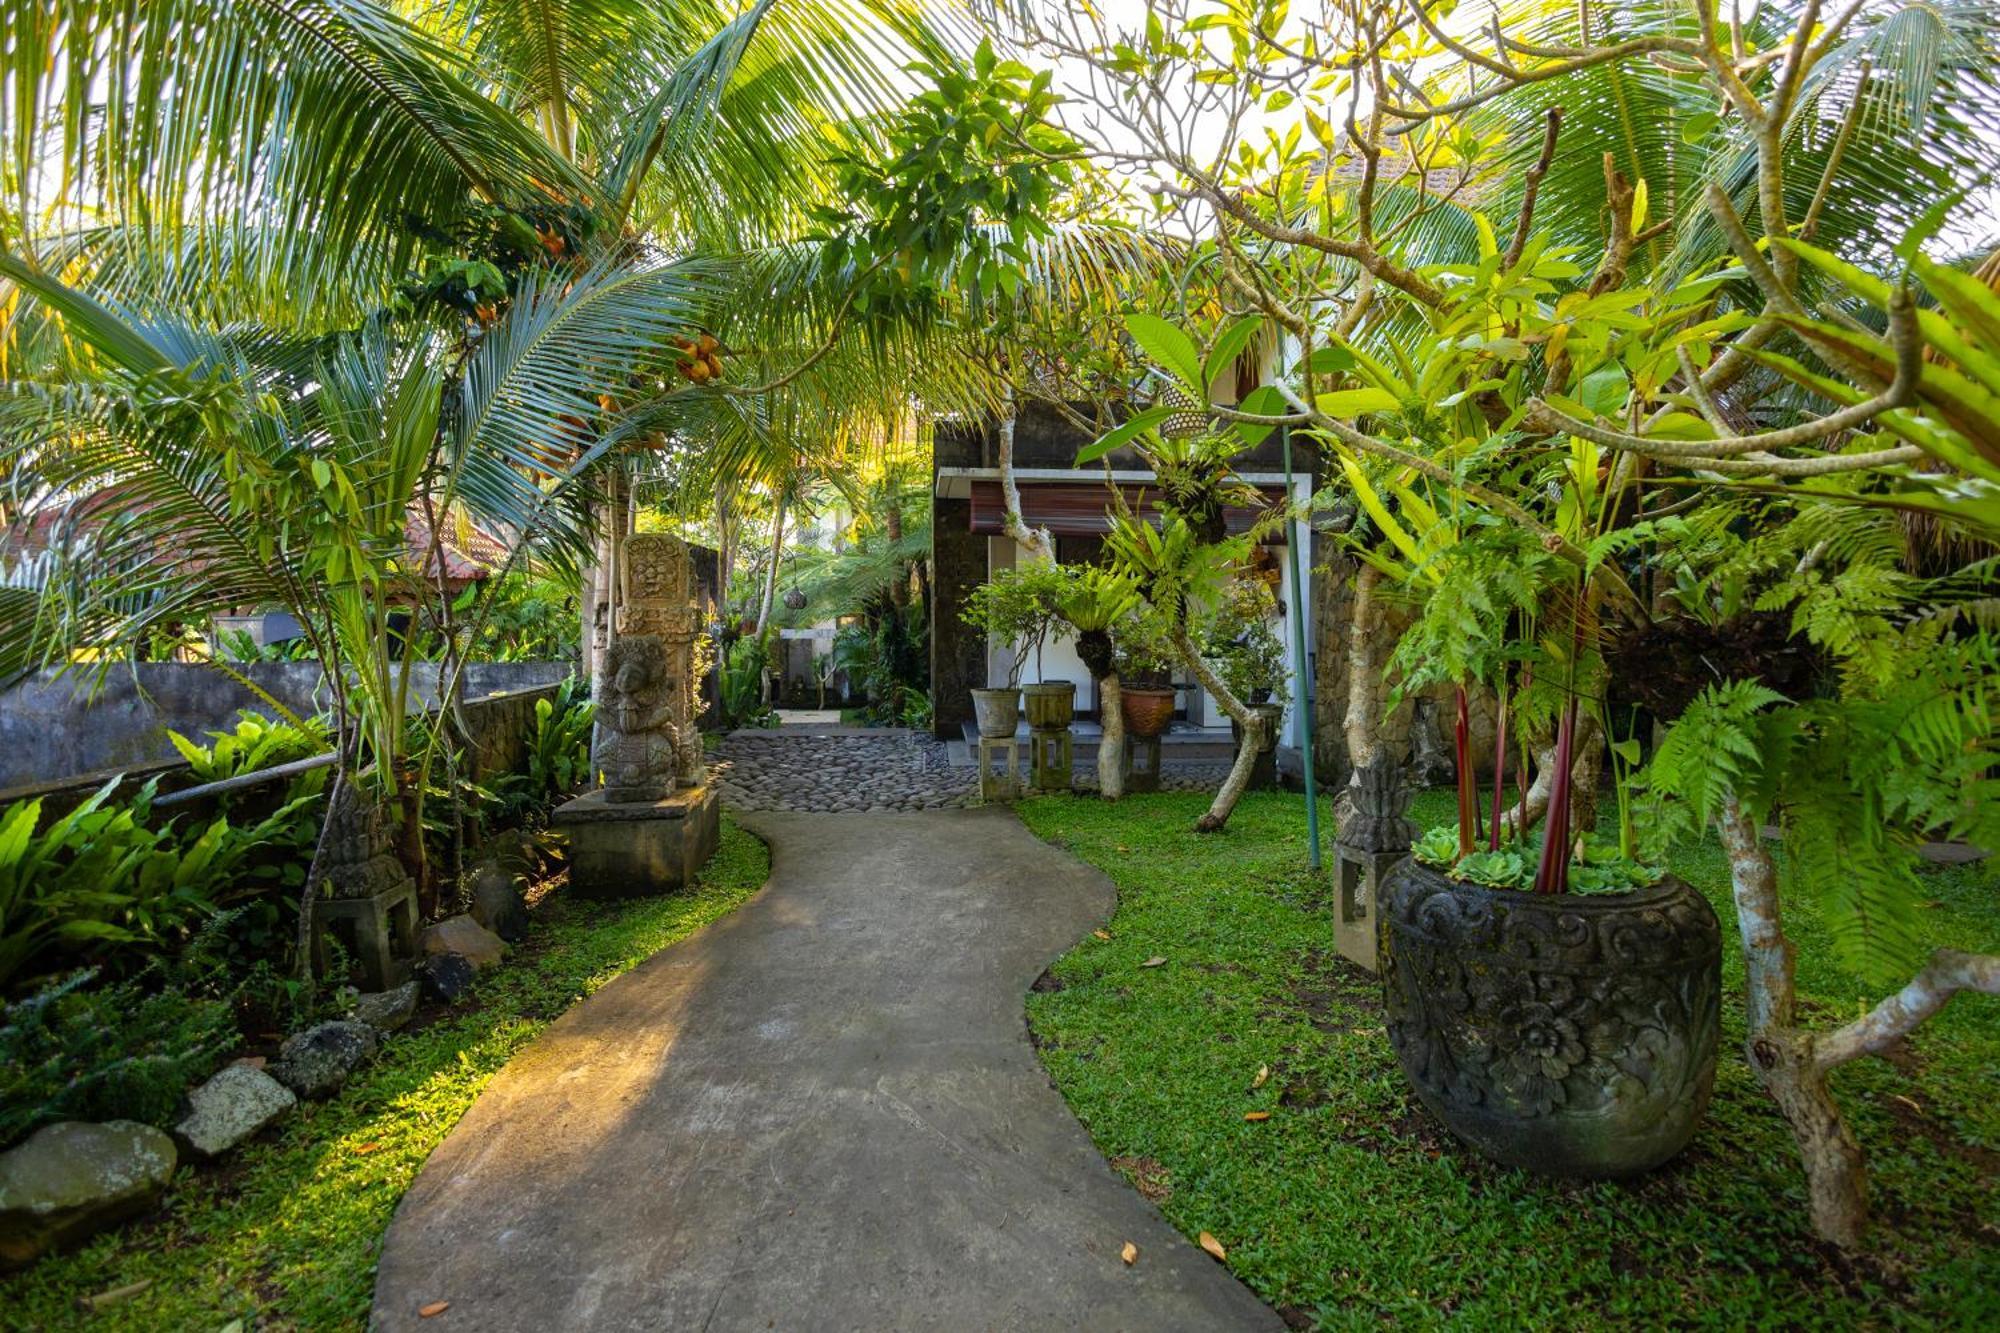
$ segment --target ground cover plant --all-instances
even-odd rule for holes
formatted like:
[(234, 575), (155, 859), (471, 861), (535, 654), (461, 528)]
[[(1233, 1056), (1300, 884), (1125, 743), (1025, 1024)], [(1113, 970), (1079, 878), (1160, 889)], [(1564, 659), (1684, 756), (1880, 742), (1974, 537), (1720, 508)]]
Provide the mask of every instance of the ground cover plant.
[[(387, 1039), (382, 1055), (328, 1102), (303, 1102), (275, 1133), (253, 1143), (224, 1167), (182, 1173), (160, 1212), (0, 1283), (1, 1324), (25, 1329), (362, 1328), (367, 1320), (379, 1245), (397, 1202), (422, 1164), (506, 1061), (574, 1002), (738, 905), (765, 882), (769, 857), (761, 841), (727, 823), (721, 847), (692, 890), (607, 906), (571, 900), (558, 891), (536, 909), (536, 927), (522, 953), (482, 980), (463, 1007), (421, 1013), (412, 1029)], [(78, 1300), (142, 1283), (143, 1289), (89, 1317), (79, 1312)]]
[[(1107, 927), (1056, 962), (1027, 1005), (1044, 1064), (1105, 1155), (1188, 1236), (1214, 1235), (1234, 1272), (1297, 1326), (1472, 1326), (1983, 1327), (2000, 1317), (2000, 1121), (1993, 1070), (2000, 1067), (2000, 1013), (1974, 998), (1952, 1006), (1885, 1057), (1842, 1065), (1833, 1080), (1873, 1166), (1876, 1226), (1870, 1251), (1850, 1257), (1813, 1238), (1804, 1206), (1806, 1187), (1786, 1125), (1740, 1058), (1723, 1058), (1709, 1115), (1687, 1153), (1628, 1184), (1553, 1181), (1492, 1165), (1455, 1141), (1415, 1103), (1383, 1031), (1378, 982), (1331, 952), (1331, 891), (1306, 872), (1305, 816), (1295, 796), (1249, 793), (1224, 834), (1201, 838), (1188, 830), (1201, 798), (1183, 793), (1134, 798), (1115, 807), (1069, 798), (1034, 799), (1019, 808), (1030, 828), (1104, 870), (1119, 886), (1119, 908)], [(1921, 929), (1928, 945), (1966, 947), (1994, 935), (1996, 871), (1989, 865), (1928, 871)], [(1820, 913), (1805, 903), (1790, 910), (1804, 1006), (1823, 1015), (1851, 1015), (1870, 998), (1867, 988), (1833, 963)], [(1733, 927), (1727, 861), (1713, 840), (1678, 846), (1668, 867), (1700, 889)], [(1743, 962), (1725, 953), (1724, 1050), (1740, 1050), (1745, 1026)], [(1434, 789), (1412, 803), (1419, 824), (1448, 823), (1454, 795)]]

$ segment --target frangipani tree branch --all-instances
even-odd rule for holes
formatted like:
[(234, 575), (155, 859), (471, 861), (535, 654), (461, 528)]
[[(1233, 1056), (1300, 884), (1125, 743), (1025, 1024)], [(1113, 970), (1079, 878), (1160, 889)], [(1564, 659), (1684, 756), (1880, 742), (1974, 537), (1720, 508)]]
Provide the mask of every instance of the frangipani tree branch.
[[(1775, 451), (1804, 446), (1865, 425), (1884, 412), (1907, 406), (1915, 400), (1925, 345), (1919, 331), (1914, 300), (1908, 288), (1899, 288), (1890, 299), (1889, 332), (1897, 362), (1893, 381), (1878, 394), (1822, 417), (1775, 430), (1748, 435), (1724, 435), (1704, 441), (1667, 440), (1635, 434), (1577, 418), (1538, 398), (1530, 402), (1522, 420), (1532, 429), (1569, 434), (1608, 447), (1693, 468), (1750, 475), (1819, 475), (1884, 466), (1918, 459), (1924, 451), (1912, 445), (1858, 454), (1789, 460), (1775, 457)], [(1721, 425), (1721, 416), (1698, 375), (1688, 374), (1688, 389), (1703, 417), (1713, 426)], [(1683, 360), (1684, 373), (1692, 370), (1691, 362)]]
[(1924, 967), (1903, 988), (1874, 1007), (1867, 1014), (1817, 1039), (1814, 1046), (1815, 1063), (1822, 1072), (1866, 1054), (1880, 1054), (1943, 1008), (1960, 990), (2000, 995), (2000, 955), (1974, 954), (1939, 948)]

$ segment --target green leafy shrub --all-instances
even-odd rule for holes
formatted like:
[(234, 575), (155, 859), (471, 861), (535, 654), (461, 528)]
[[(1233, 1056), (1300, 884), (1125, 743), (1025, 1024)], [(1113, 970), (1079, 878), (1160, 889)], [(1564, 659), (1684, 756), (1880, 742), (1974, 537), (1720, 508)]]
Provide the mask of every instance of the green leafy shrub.
[(725, 726), (770, 726), (772, 714), (762, 701), (762, 680), (767, 667), (768, 649), (760, 636), (747, 635), (738, 639), (728, 647), (723, 660), (721, 692)]
[(81, 960), (116, 966), (166, 952), (220, 908), (286, 879), (286, 868), (259, 857), (268, 844), (293, 836), (303, 801), (290, 802), (254, 826), (238, 827), (226, 816), (184, 829), (175, 821), (152, 824), (153, 782), (140, 788), (128, 805), (109, 803), (121, 779), (114, 779), (40, 832), (41, 799), (19, 802), (0, 812), (0, 987), (7, 987), (34, 965), (50, 970)]
[(523, 826), (541, 824), (551, 803), (586, 783), (591, 776), (590, 751), (595, 709), (576, 677), (568, 677), (558, 687), (553, 697), (536, 701), (534, 730), (529, 742), (524, 770), (499, 777), (494, 787), (506, 823)]
[(214, 1068), (237, 1036), (228, 1001), (195, 996), (175, 987), (147, 989), (134, 981), (95, 986), (97, 972), (85, 969), (6, 1007), (0, 1023), (0, 1149), (44, 1124), (67, 1119), (98, 1120), (125, 1118), (163, 1126), (172, 1122), (187, 1088)]
[(205, 734), (212, 743), (205, 747), (170, 729), (167, 737), (186, 762), (196, 780), (204, 785), (320, 755), (330, 749), (331, 742), (323, 726), (315, 721), (300, 725), (274, 720), (248, 710), (240, 710), (235, 727), (229, 731), (210, 731)]

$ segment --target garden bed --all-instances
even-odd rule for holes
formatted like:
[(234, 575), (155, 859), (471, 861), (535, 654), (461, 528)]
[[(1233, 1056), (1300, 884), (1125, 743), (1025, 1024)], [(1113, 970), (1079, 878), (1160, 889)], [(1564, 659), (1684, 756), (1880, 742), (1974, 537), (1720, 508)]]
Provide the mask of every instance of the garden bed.
[(92, 1329), (220, 1328), (239, 1320), (244, 1328), (363, 1328), (368, 1317), (378, 1245), (402, 1194), (428, 1156), (507, 1060), (571, 1005), (646, 958), (734, 908), (764, 883), (770, 859), (761, 841), (725, 821), (722, 847), (688, 893), (596, 905), (553, 893), (536, 909), (529, 940), (455, 1008), (426, 1006), (408, 1029), (387, 1039), (381, 1056), (327, 1103), (304, 1102), (279, 1127), (216, 1166), (182, 1170), (157, 1213), (0, 1283), (5, 1328), (55, 1329), (85, 1322), (79, 1301), (143, 1283), (144, 1287), (87, 1320)]
[[(1422, 1109), (1404, 1081), (1384, 1032), (1376, 980), (1332, 952), (1330, 890), (1307, 873), (1303, 808), (1295, 795), (1248, 795), (1224, 834), (1189, 832), (1204, 798), (1170, 793), (1111, 805), (1057, 796), (1021, 805), (1028, 827), (1110, 874), (1121, 896), (1113, 921), (1056, 963), (1028, 1001), (1029, 1023), (1047, 1069), (1104, 1154), (1190, 1238), (1206, 1230), (1226, 1246), (1230, 1268), (1296, 1326), (1431, 1325), (1573, 1327), (1579, 1322), (1751, 1326), (1995, 1326), (2000, 1309), (2000, 1010), (1975, 998), (1951, 1006), (1887, 1063), (1868, 1059), (1840, 1069), (1834, 1081), (1872, 1165), (1876, 1222), (1871, 1255), (1850, 1261), (1812, 1238), (1793, 1137), (1744, 1065), (1741, 957), (1725, 949), (1723, 1053), (1713, 1105), (1686, 1154), (1633, 1184), (1556, 1182), (1490, 1164), (1462, 1146)], [(1932, 871), (1926, 943), (1975, 947), (2000, 933), (1995, 870), (1990, 863)], [(1829, 1015), (1847, 1016), (1869, 996), (1829, 964), (1819, 923), (1807, 904), (1789, 904), (1803, 994)], [(1680, 850), (1670, 867), (1711, 899), (1731, 939), (1736, 928), (1721, 851), (1708, 843)], [(1419, 825), (1448, 819), (1451, 794), (1433, 791), (1414, 802)]]

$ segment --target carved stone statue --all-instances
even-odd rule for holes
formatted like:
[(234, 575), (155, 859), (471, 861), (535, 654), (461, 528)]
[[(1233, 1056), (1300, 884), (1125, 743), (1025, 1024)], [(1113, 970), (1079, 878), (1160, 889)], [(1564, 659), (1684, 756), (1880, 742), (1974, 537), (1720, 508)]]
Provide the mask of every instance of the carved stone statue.
[(1409, 796), (1399, 763), (1384, 753), (1354, 771), (1350, 788), (1352, 812), (1338, 827), (1338, 843), (1361, 852), (1401, 855), (1409, 850), (1416, 834), (1415, 826), (1405, 817)]
[(352, 782), (340, 784), (323, 843), (321, 896), (338, 899), (363, 899), (373, 897), (401, 883), (408, 877), (393, 852), (391, 838), (378, 805), (361, 794)]
[(634, 534), (624, 541), (623, 598), (616, 619), (617, 635), (605, 658), (597, 711), (598, 733), (592, 751), (593, 768), (602, 775), (604, 799), (615, 802), (654, 802), (671, 795), (677, 787), (700, 785), (704, 773), (691, 660), (700, 617), (691, 600), (692, 566), (685, 544), (669, 534)]
[(661, 800), (676, 790), (681, 719), (676, 719), (677, 686), (662, 638), (647, 633), (620, 637), (607, 652), (601, 698), (597, 708), (598, 732), (592, 748), (592, 768), (602, 775), (605, 799), (616, 802), (648, 802)]
[[(700, 613), (693, 600), (692, 563), (685, 543), (670, 534), (635, 534), (625, 539), (624, 598), (616, 618), (620, 640), (652, 639), (661, 644), (666, 705), (675, 748), (672, 777), (681, 786), (699, 785), (705, 778), (705, 766), (696, 720), (699, 715), (692, 664), (694, 645), (700, 629)], [(610, 662), (606, 664), (607, 681), (615, 674)]]
[(667, 534), (635, 534), (625, 538), (619, 578), (623, 596), (597, 682), (597, 730), (590, 757), (603, 785), (556, 808), (551, 822), (568, 840), (571, 889), (584, 897), (607, 898), (672, 891), (689, 885), (720, 843), (720, 792), (706, 781), (696, 699), (694, 647), (700, 626), (688, 547)]

